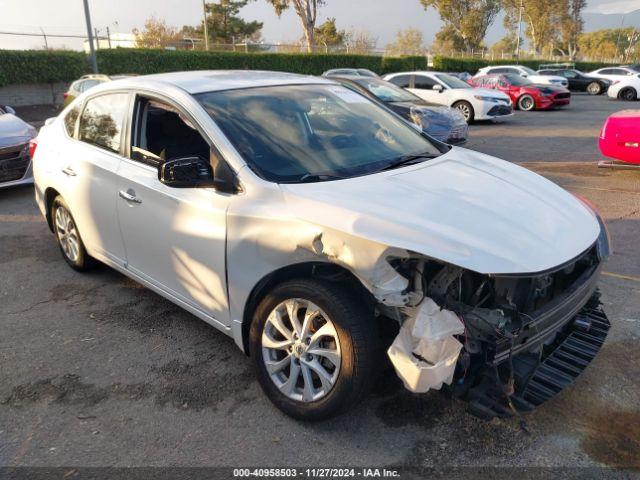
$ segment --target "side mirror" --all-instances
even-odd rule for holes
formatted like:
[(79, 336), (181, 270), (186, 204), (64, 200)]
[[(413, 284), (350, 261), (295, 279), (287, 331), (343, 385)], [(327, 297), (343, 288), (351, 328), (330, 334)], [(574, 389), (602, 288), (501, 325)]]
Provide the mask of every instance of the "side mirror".
[(443, 90), (443, 89), (442, 85), (439, 84), (435, 84), (432, 88), (433, 91), (440, 92), (440, 94)]
[(524, 78), (527, 78), (528, 76), (528, 74), (524, 73), (523, 73), (520, 75)]
[(160, 165), (158, 171), (158, 177), (160, 182), (168, 186), (175, 188), (194, 188), (215, 187), (213, 170), (209, 162), (200, 157), (183, 157), (169, 160)]
[(16, 111), (11, 107), (7, 105), (7, 106), (4, 107), (5, 112), (10, 114), (15, 115), (16, 113)]

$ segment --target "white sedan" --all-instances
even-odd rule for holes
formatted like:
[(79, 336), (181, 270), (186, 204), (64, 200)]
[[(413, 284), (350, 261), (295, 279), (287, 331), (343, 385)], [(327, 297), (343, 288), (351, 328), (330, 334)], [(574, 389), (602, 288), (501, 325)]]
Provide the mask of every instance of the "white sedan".
[[(362, 399), (386, 364), (385, 349), (407, 388), (419, 392), (455, 383), (454, 394), (470, 403), (470, 411), (485, 418), (530, 410), (567, 387), (597, 353), (610, 328), (596, 290), (601, 268), (609, 252), (607, 231), (598, 213), (587, 203), (525, 168), (482, 154), (433, 141), (391, 110), (329, 79), (271, 72), (195, 71), (144, 76), (104, 83), (82, 94), (41, 130), (34, 153), (35, 197), (65, 260), (75, 270), (85, 271), (101, 261), (176, 303), (230, 337), (250, 358), (263, 391), (280, 410), (298, 419), (319, 420), (346, 410)], [(508, 399), (502, 379), (510, 379)]]
[(422, 71), (416, 71), (387, 74), (384, 79), (409, 91), (427, 101), (438, 104), (457, 108), (469, 123), (475, 120), (485, 120), (502, 118), (513, 114), (513, 108), (510, 98), (504, 93), (489, 89), (475, 88), (463, 81), (446, 73)]
[(640, 74), (636, 73), (635, 75), (626, 76), (614, 81), (607, 91), (609, 97), (623, 100), (632, 101), (637, 100), (640, 92)]
[(593, 77), (606, 79), (613, 82), (625, 79), (628, 76), (636, 75), (640, 72), (630, 67), (621, 66), (619, 67), (609, 67), (601, 68), (590, 72), (586, 75)]

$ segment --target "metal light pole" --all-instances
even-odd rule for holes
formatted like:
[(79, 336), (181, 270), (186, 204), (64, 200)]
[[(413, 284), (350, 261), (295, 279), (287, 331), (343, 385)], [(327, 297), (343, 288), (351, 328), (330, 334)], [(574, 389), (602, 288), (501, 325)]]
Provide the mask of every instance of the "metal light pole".
[[(618, 54), (620, 41), (622, 30), (624, 27), (624, 23), (626, 14), (623, 14), (622, 17), (621, 23), (617, 38), (616, 45), (616, 54), (617, 52)], [(622, 52), (621, 55), (621, 60), (624, 61), (624, 52)]]
[(44, 39), (45, 49), (46, 50), (48, 50), (49, 49), (48, 44), (46, 33), (45, 33), (43, 28), (41, 27), (39, 27), (42, 33)]
[(203, 0), (203, 11), (204, 23), (203, 21), (204, 28), (205, 46), (205, 50), (209, 50), (208, 34), (207, 19), (206, 0)]
[(523, 0), (521, 0), (520, 3), (519, 12), (518, 27), (517, 34), (516, 55), (516, 59), (519, 60), (520, 46), (521, 28), (522, 18), (523, 4)]
[(88, 41), (90, 48), (90, 60), (92, 68), (93, 73), (97, 75), (98, 71), (95, 50), (93, 42), (93, 38), (88, 0), (83, 0), (84, 6), (86, 25), (87, 29)]

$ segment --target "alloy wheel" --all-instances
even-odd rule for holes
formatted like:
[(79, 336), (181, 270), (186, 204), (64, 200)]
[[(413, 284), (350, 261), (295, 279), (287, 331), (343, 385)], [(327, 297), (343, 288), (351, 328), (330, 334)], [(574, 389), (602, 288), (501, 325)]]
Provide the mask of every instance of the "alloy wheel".
[(598, 82), (592, 82), (594, 83), (590, 83), (587, 88), (587, 92), (592, 95), (596, 95), (600, 93), (601, 89), (600, 84), (596, 83)]
[(78, 233), (74, 222), (68, 210), (59, 204), (55, 211), (55, 224), (56, 234), (64, 255), (73, 263), (77, 262), (80, 251), (80, 246)]
[(456, 107), (463, 115), (466, 122), (467, 121), (468, 122), (471, 116), (471, 112), (470, 108), (467, 104), (463, 103), (459, 103)]
[(620, 96), (625, 100), (630, 101), (635, 100), (636, 98), (636, 91), (631, 88), (627, 88), (622, 91)]
[(523, 96), (519, 101), (519, 107), (523, 110), (528, 111), (534, 108), (535, 103), (534, 102), (533, 98), (529, 96)]
[(265, 323), (261, 338), (262, 353), (265, 367), (270, 378), (282, 394), (293, 400), (307, 403), (321, 399), (329, 393), (337, 381), (341, 364), (341, 355), (339, 338), (334, 324), (324, 311), (312, 302), (299, 298), (292, 298), (279, 303), (270, 313)]

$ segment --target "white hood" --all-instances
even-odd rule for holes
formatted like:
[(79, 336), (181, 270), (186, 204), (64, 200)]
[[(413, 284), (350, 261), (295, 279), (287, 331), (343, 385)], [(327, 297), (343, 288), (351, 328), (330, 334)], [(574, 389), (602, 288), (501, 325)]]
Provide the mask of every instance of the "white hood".
[(439, 158), (415, 165), (377, 174), (337, 181), (302, 184), (287, 184), (281, 186), (292, 214), (300, 219), (390, 246), (408, 250), (481, 273), (532, 273), (546, 270), (572, 259), (593, 244), (599, 235), (600, 227), (593, 213), (568, 192), (533, 172), (505, 161), (464, 149), (455, 148)]

